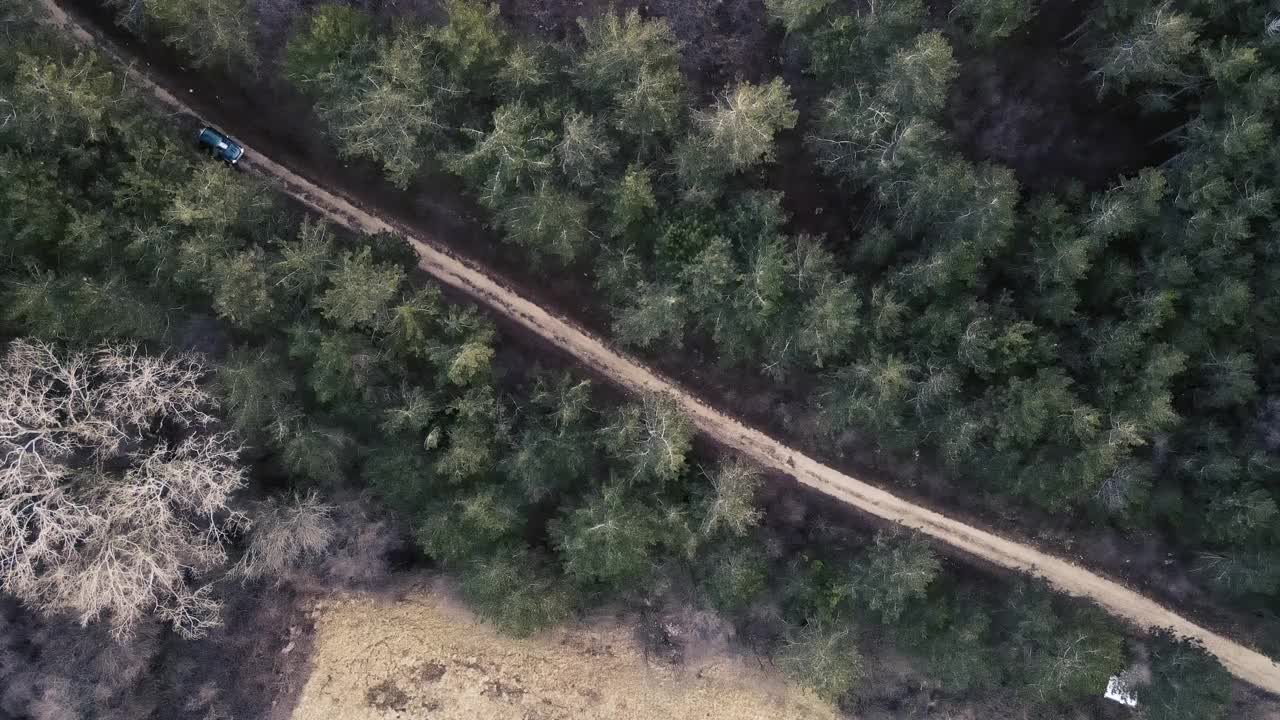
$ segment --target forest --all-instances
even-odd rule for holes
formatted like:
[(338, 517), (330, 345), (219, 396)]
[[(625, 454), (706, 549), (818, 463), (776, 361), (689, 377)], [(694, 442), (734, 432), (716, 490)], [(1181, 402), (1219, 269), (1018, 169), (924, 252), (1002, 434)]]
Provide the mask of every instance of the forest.
[[(1151, 720), (1229, 717), (1229, 677), (1203, 650), (1160, 632), (1136, 638), (1099, 611), (1022, 580), (981, 577), (905, 531), (856, 524), (815, 498), (796, 521), (773, 477), (696, 439), (690, 423), (662, 396), (624, 398), (502, 331), (482, 312), (423, 279), (407, 242), (391, 234), (359, 238), (325, 224), (248, 177), (201, 158), (174, 121), (156, 116), (105, 60), (61, 42), (25, 0), (0, 8), (0, 452), (1, 711), (16, 717), (160, 717), (178, 705), (197, 718), (256, 717), (271, 699), (262, 666), (220, 667), (273, 620), (277, 593), (379, 585), (404, 562), (443, 571), (480, 616), (519, 636), (616, 604), (650, 617), (690, 604), (722, 615), (743, 643), (842, 708), (865, 713), (889, 701), (880, 668), (888, 657), (909, 659), (916, 703), (1054, 718), (1096, 705), (1108, 678), (1138, 663), (1149, 669), (1137, 686)], [(589, 305), (617, 341), (645, 356), (684, 354), (806, 397), (809, 414), (778, 419), (813, 446), (861, 445), (942, 470), (980, 506), (1021, 509), (1166, 538), (1225, 607), (1273, 615), (1280, 600), (1280, 416), (1276, 399), (1276, 259), (1280, 13), (1254, 2), (1103, 0), (1069, 32), (1089, 95), (1122, 98), (1161, 135), (1166, 157), (1112, 177), (1049, 182), (977, 154), (952, 114), (966, 72), (1050, 12), (1030, 0), (964, 0), (940, 9), (918, 1), (771, 0), (756, 8), (778, 58), (708, 71), (677, 33), (679, 19), (608, 7), (541, 37), (481, 0), (448, 0), (411, 13), (376, 4), (295, 6), (282, 50), (263, 52), (270, 3), (228, 0), (214, 18), (201, 0), (150, 0), (113, 6), (125, 28), (166, 41), (209, 72), (271, 77), (305, 97), (341, 157), (375, 164), (399, 189), (438, 169), (455, 175), (532, 277), (587, 276)], [(802, 217), (780, 164), (834, 200)], [(654, 651), (678, 657), (679, 643), (651, 623)], [(1259, 641), (1275, 656), (1280, 638), (1275, 622)]]
[[(709, 71), (691, 77), (671, 22), (620, 10), (583, 18), (557, 41), (523, 35), (505, 24), (497, 7), (477, 2), (442, 2), (436, 19), (396, 18), (346, 5), (321, 5), (296, 21), (284, 53), (260, 62), (249, 30), (205, 48), (170, 29), (167, 38), (209, 63), (262, 66), (310, 98), (339, 154), (379, 164), (390, 182), (405, 188), (429, 166), (448, 169), (488, 212), (491, 225), (544, 281), (582, 270), (594, 280), (586, 305), (607, 315), (610, 334), (643, 354), (683, 349), (703, 361), (796, 389), (812, 413), (778, 420), (817, 446), (855, 442), (943, 469), (979, 504), (1014, 506), (1162, 536), (1201, 561), (1199, 578), (1228, 602), (1267, 605), (1280, 587), (1275, 489), (1274, 300), (1266, 291), (1277, 271), (1267, 241), (1275, 229), (1277, 27), (1262, 2), (1099, 3), (1072, 32), (1090, 90), (1105, 99), (1120, 96), (1162, 133), (1146, 142), (1168, 144), (1167, 158), (1092, 186), (1069, 176), (1030, 192), (1009, 167), (971, 156), (949, 132), (948, 100), (967, 57), (994, 52), (1037, 14), (1032, 2), (959, 2), (943, 18), (916, 0), (850, 5), (822, 0), (770, 0), (766, 9), (806, 95), (798, 97), (779, 74), (709, 85)], [(831, 222), (794, 217), (774, 169), (779, 140), (801, 135), (802, 149), (789, 148), (786, 163), (810, 163), (812, 179), (838, 198)], [(155, 27), (184, 27), (157, 10)]]
[[(1193, 565), (1193, 576), (1226, 604), (1273, 609), (1280, 586), (1280, 516), (1276, 504), (1275, 312), (1273, 293), (1277, 148), (1272, 121), (1280, 97), (1278, 12), (1255, 2), (1098, 2), (1068, 34), (1085, 91), (1157, 129), (1141, 143), (1165, 149), (1158, 161), (1087, 182), (1053, 168), (1015, 170), (974, 154), (971, 140), (951, 137), (969, 106), (953, 85), (973, 86), (963, 61), (995, 55), (1044, 10), (1029, 0), (959, 2), (944, 15), (916, 0), (874, 3), (772, 0), (761, 10), (781, 40), (779, 69), (746, 62), (722, 85), (723, 67), (694, 66), (672, 20), (616, 9), (566, 23), (559, 38), (530, 37), (482, 2), (443, 2), (429, 18), (389, 16), (388, 10), (324, 4), (295, 19), (283, 52), (259, 58), (249, 31), (202, 51), (169, 31), (172, 41), (208, 63), (260, 67), (310, 99), (338, 154), (378, 164), (391, 184), (406, 188), (427, 170), (445, 169), (459, 178), (533, 278), (554, 283), (581, 270), (593, 280), (578, 302), (608, 318), (605, 327), (622, 345), (659, 357), (681, 349), (695, 361), (790, 388), (797, 402), (772, 407), (777, 425), (817, 447), (872, 446), (882, 456), (923, 463), (952, 477), (953, 493), (983, 507), (1159, 536)], [(832, 201), (798, 217), (786, 192), (812, 192), (779, 179), (778, 164), (807, 164)]]

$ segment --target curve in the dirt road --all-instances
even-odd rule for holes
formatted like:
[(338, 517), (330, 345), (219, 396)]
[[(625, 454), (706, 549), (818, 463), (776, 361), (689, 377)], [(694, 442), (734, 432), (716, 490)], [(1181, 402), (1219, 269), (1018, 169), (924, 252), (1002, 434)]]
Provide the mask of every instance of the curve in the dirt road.
[[(419, 255), (421, 267), (438, 280), (470, 296), (566, 352), (580, 362), (632, 393), (665, 393), (676, 399), (704, 434), (766, 466), (877, 517), (918, 530), (965, 553), (1003, 567), (1041, 577), (1063, 592), (1089, 598), (1111, 613), (1142, 628), (1161, 627), (1202, 643), (1233, 675), (1261, 689), (1280, 695), (1280, 666), (1262, 654), (1187, 619), (1119, 583), (1026, 544), (1019, 543), (922, 507), (825, 465), (703, 403), (694, 394), (584, 330), (507, 288), (496, 276), (449, 253), (429, 238), (401, 227), (359, 207), (337, 192), (326, 190), (246, 146), (247, 168), (279, 184), (285, 192), (346, 228), (365, 233), (393, 230), (408, 238)], [(52, 0), (42, 0), (53, 19), (81, 43), (92, 45), (126, 68), (132, 78), (172, 111), (197, 114), (152, 79), (136, 70), (117, 50), (74, 21)]]

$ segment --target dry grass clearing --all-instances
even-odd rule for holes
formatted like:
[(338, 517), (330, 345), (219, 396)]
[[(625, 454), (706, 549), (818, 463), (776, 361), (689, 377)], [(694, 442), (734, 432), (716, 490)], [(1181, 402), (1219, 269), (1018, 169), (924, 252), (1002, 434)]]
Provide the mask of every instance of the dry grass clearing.
[(523, 640), (505, 637), (446, 599), (442, 592), (424, 591), (399, 602), (353, 596), (331, 601), (318, 613), (312, 672), (293, 714), (293, 720), (383, 720), (389, 718), (445, 720), (647, 720), (654, 718), (714, 720), (836, 720), (833, 708), (785, 684), (752, 660), (715, 652), (678, 666), (647, 661), (630, 628), (604, 621), (569, 626)]

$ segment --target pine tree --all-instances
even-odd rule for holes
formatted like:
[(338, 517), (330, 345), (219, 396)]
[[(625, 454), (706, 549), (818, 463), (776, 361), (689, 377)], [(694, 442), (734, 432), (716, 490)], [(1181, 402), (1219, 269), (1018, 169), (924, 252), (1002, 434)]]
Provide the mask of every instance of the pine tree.
[(961, 21), (969, 30), (975, 41), (981, 45), (991, 45), (1010, 36), (1029, 21), (1036, 11), (1039, 0), (961, 0), (956, 3), (951, 12), (952, 17), (959, 17)]
[(679, 68), (678, 44), (667, 20), (642, 20), (634, 8), (621, 18), (609, 11), (593, 19), (579, 19), (585, 45), (573, 68), (574, 81), (581, 89), (603, 99), (610, 110), (614, 127), (642, 146), (650, 145), (675, 130), (680, 120), (684, 98), (684, 80)]
[(603, 488), (600, 494), (589, 499), (586, 504), (570, 511), (565, 518), (552, 526), (552, 532), (567, 575), (583, 585), (599, 583), (621, 590), (640, 585), (653, 571), (656, 547), (660, 542), (659, 529), (653, 519), (654, 509), (628, 496), (622, 484), (614, 483)]
[(449, 169), (465, 178), (479, 195), (481, 202), (498, 209), (506, 200), (520, 192), (534, 188), (554, 166), (553, 143), (554, 134), (543, 126), (543, 119), (537, 109), (525, 104), (518, 102), (504, 105), (494, 111), (492, 129), (487, 132), (476, 130), (465, 130), (474, 140), (470, 149), (449, 159)]
[(555, 150), (561, 174), (572, 184), (578, 187), (587, 188), (595, 185), (606, 171), (617, 150), (617, 146), (607, 135), (593, 117), (575, 111), (564, 118), (560, 140)]
[(631, 291), (628, 303), (614, 312), (613, 331), (621, 342), (645, 349), (660, 341), (664, 341), (668, 347), (680, 347), (683, 341), (685, 321), (685, 301), (675, 286), (643, 283)]
[(284, 76), (305, 90), (325, 89), (332, 84), (346, 80), (362, 65), (370, 61), (373, 48), (372, 35), (372, 19), (365, 13), (353, 7), (331, 3), (325, 3), (316, 8), (309, 18), (304, 30), (295, 34), (286, 47), (283, 69)]
[(882, 623), (888, 625), (897, 624), (910, 603), (923, 599), (929, 586), (941, 571), (941, 564), (921, 536), (879, 532), (866, 556), (855, 563), (852, 570), (851, 593), (856, 603), (878, 616)]
[(1201, 647), (1178, 639), (1165, 630), (1152, 633), (1151, 665), (1152, 677), (1150, 684), (1137, 690), (1146, 699), (1147, 711), (1153, 720), (1218, 720), (1226, 717), (1231, 694), (1231, 678), (1218, 662)]
[(211, 291), (214, 309), (220, 317), (241, 328), (251, 328), (267, 320), (273, 311), (273, 302), (269, 285), (269, 277), (264, 252), (259, 248), (255, 247), (213, 262), (207, 283)]
[(885, 76), (879, 91), (890, 106), (905, 115), (926, 115), (940, 111), (945, 102), (948, 88), (958, 71), (950, 46), (940, 32), (921, 34), (910, 47), (903, 48), (894, 53), (885, 69)]
[(383, 321), (391, 303), (399, 292), (404, 276), (403, 271), (397, 267), (375, 263), (367, 246), (357, 253), (349, 252), (345, 253), (338, 268), (331, 274), (331, 286), (318, 300), (316, 304), (326, 318), (341, 328), (350, 329), (360, 327), (371, 328)]
[(606, 426), (601, 429), (602, 441), (605, 449), (610, 456), (627, 464), (630, 473), (626, 480), (633, 482), (655, 481), (662, 483), (673, 481), (683, 472), (691, 446), (693, 430), (690, 422), (673, 399), (660, 395), (646, 395), (640, 403), (630, 403), (616, 411)]
[(834, 627), (822, 622), (809, 621), (802, 628), (789, 630), (778, 658), (779, 665), (789, 678), (812, 689), (820, 698), (833, 702), (856, 688), (867, 673), (853, 630), (846, 626)]
[(755, 493), (762, 481), (759, 468), (740, 458), (731, 458), (722, 461), (706, 476), (712, 487), (706, 506), (701, 531), (705, 536), (714, 533), (722, 528), (729, 533), (742, 536), (760, 520), (761, 512), (755, 505)]
[(588, 224), (588, 203), (577, 196), (557, 189), (549, 181), (543, 180), (531, 192), (510, 198), (503, 204), (498, 213), (506, 233), (505, 239), (528, 250), (534, 259), (552, 256), (559, 264), (567, 264), (586, 251), (594, 235)]
[(573, 595), (559, 583), (530, 550), (524, 548), (514, 550), (502, 549), (487, 558), (474, 560), (462, 570), (462, 592), (479, 616), (493, 623), (503, 630), (517, 637), (525, 637), (539, 630), (557, 625), (569, 616), (575, 604)]
[(1185, 64), (1194, 51), (1198, 37), (1198, 24), (1191, 16), (1175, 11), (1170, 3), (1152, 6), (1136, 20), (1127, 32), (1116, 36), (1109, 45), (1098, 49), (1093, 60), (1095, 66), (1094, 75), (1100, 81), (1100, 91), (1104, 92), (1112, 89), (1123, 91), (1132, 84), (1150, 83), (1188, 84), (1192, 81)]
[(732, 170), (738, 171), (773, 158), (774, 137), (779, 131), (794, 128), (798, 116), (789, 89), (780, 78), (775, 78), (767, 84), (759, 85), (740, 83), (720, 95), (714, 108), (694, 114), (694, 125), (701, 137), (723, 163), (727, 163)]
[[(219, 65), (228, 68), (257, 65), (257, 58), (253, 40), (253, 11), (245, 0), (232, 0), (227, 5), (213, 6), (199, 0), (146, 0), (141, 3), (142, 14), (162, 32), (165, 40), (191, 56), (195, 64), (200, 67)], [(127, 14), (121, 14), (127, 24), (136, 20)]]

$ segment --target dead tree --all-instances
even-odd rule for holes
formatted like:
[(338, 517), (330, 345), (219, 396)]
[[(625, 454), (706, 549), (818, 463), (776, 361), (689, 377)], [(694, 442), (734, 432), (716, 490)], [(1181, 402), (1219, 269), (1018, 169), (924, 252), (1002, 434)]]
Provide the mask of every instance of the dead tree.
[(227, 434), (215, 432), (214, 401), (198, 383), (205, 371), (195, 356), (147, 356), (134, 347), (105, 347), (93, 353), (61, 355), (48, 345), (20, 340), (12, 343), (0, 362), (0, 587), (33, 606), (48, 611), (74, 613), (84, 624), (107, 615), (116, 635), (125, 635), (148, 613), (172, 623), (178, 632), (195, 638), (218, 623), (219, 603), (198, 580), (225, 562), (227, 532), (243, 524), (243, 517), (227, 507), (231, 494), (245, 483), (245, 471), (237, 464), (238, 447)]

